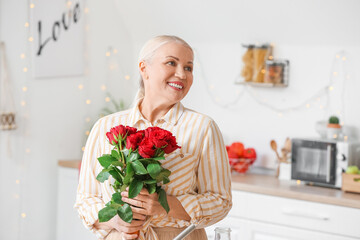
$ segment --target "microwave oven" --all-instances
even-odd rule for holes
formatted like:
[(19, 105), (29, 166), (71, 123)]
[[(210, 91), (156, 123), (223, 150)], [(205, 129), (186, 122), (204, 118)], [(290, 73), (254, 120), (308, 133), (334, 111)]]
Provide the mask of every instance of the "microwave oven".
[(295, 138), (292, 139), (291, 160), (291, 179), (296, 180), (300, 180), (310, 184), (328, 187), (341, 188), (342, 182), (342, 173), (346, 171), (347, 167), (351, 165), (356, 165), (360, 167), (360, 142), (341, 141), (322, 139), (307, 139)]

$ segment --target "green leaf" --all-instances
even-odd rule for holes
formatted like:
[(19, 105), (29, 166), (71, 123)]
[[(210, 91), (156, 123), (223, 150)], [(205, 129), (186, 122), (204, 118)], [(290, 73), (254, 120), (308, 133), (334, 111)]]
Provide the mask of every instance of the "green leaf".
[(147, 191), (148, 189), (149, 194), (151, 194), (155, 192), (156, 190), (156, 183), (152, 183), (154, 184), (147, 184), (146, 187)]
[(131, 182), (131, 183), (129, 187), (129, 198), (133, 198), (137, 196), (140, 192), (143, 187), (143, 182), (139, 180), (135, 179)]
[(170, 179), (168, 177), (164, 176), (163, 179), (163, 184), (166, 184), (170, 182)]
[(150, 179), (142, 181), (146, 184), (151, 184), (156, 183), (156, 179)]
[(132, 223), (131, 222), (133, 218), (133, 213), (130, 206), (126, 203), (123, 205), (119, 208), (118, 208), (117, 212), (120, 218), (124, 221), (128, 223)]
[(165, 175), (165, 177), (169, 177), (171, 173), (172, 172), (168, 170), (163, 168), (156, 178), (157, 182), (159, 182), (163, 181), (164, 177)]
[(124, 204), (124, 201), (123, 203), (121, 193), (117, 192), (112, 195), (112, 200), (116, 203), (120, 204)]
[(119, 161), (115, 161), (111, 163), (111, 165), (116, 166), (120, 166), (122, 169), (124, 165), (122, 162)]
[(118, 161), (120, 159), (120, 155), (119, 155), (118, 151), (114, 150), (111, 151), (111, 156), (117, 159)]
[(109, 154), (106, 154), (102, 155), (102, 156), (98, 158), (98, 160), (102, 167), (103, 166), (105, 168), (107, 168), (113, 163), (111, 162), (118, 161), (117, 159), (113, 157)]
[(133, 168), (131, 164), (128, 164), (126, 167), (126, 174), (124, 178), (124, 184), (128, 184), (126, 185), (130, 184), (130, 182), (132, 179), (134, 175), (134, 173), (135, 173)]
[(158, 199), (160, 203), (166, 211), (168, 213), (170, 209), (169, 208), (167, 200), (166, 192), (162, 189), (160, 189), (159, 192), (159, 197)]
[(106, 207), (102, 209), (98, 212), (98, 216), (99, 222), (106, 222), (113, 218), (117, 213), (118, 211), (115, 209), (109, 206)]
[(103, 183), (104, 181), (105, 183), (106, 179), (107, 181), (110, 175), (109, 171), (111, 170), (108, 169), (104, 169), (97, 175), (96, 179), (101, 182)]
[(123, 182), (121, 177), (117, 170), (115, 168), (117, 167), (113, 167), (109, 169), (109, 172), (115, 180), (116, 180), (120, 183), (121, 183)]
[(147, 166), (147, 170), (150, 175), (153, 179), (157, 179), (156, 178), (159, 174), (161, 172), (162, 168), (159, 164), (155, 163), (152, 163)]
[(144, 166), (143, 165), (139, 160), (134, 160), (136, 161), (131, 162), (131, 164), (133, 168), (134, 169), (136, 174), (141, 175), (147, 174), (148, 173)]
[(127, 160), (129, 161), (127, 162), (132, 162), (140, 158), (140, 154), (137, 152), (132, 152), (129, 156)]

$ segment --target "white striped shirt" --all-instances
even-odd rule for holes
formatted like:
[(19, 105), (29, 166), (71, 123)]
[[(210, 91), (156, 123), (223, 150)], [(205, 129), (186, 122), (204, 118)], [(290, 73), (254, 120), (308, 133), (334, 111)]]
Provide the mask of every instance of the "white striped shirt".
[(111, 198), (114, 191), (110, 184), (115, 181), (111, 178), (103, 183), (96, 180), (96, 176), (103, 169), (96, 159), (103, 154), (110, 153), (112, 147), (106, 139), (106, 133), (113, 127), (121, 124), (142, 130), (152, 126), (157, 126), (172, 132), (181, 148), (165, 156), (166, 159), (162, 161), (162, 166), (172, 172), (169, 178), (171, 182), (162, 186), (168, 195), (175, 195), (191, 218), (190, 222), (173, 218), (166, 215), (155, 215), (146, 222), (143, 229), (140, 233), (139, 240), (156, 240), (157, 236), (151, 227), (184, 227), (202, 220), (200, 227), (206, 227), (219, 221), (225, 217), (231, 208), (232, 204), (230, 169), (227, 155), (221, 132), (215, 122), (207, 116), (183, 107), (180, 102), (176, 104), (162, 117), (153, 124), (143, 117), (138, 107), (140, 102), (134, 108), (109, 115), (98, 120), (91, 131), (87, 141), (83, 157), (75, 206), (85, 226), (96, 234), (99, 239), (104, 239), (110, 231), (98, 230), (92, 226), (98, 220), (98, 213)]

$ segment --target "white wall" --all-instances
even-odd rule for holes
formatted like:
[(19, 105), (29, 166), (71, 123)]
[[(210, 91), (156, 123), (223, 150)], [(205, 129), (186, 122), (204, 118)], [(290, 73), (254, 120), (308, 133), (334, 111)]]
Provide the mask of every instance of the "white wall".
[[(326, 120), (329, 114), (334, 114), (343, 100), (347, 104), (341, 118), (345, 124), (354, 125), (358, 130), (351, 135), (360, 135), (360, 113), (356, 104), (360, 99), (358, 92), (360, 88), (358, 67), (360, 63), (360, 2), (353, 0), (341, 1), (337, 0), (297, 1), (277, 0), (267, 1), (263, 0), (247, 1), (224, 0), (170, 1), (166, 0), (152, 1), (143, 0), (134, 2), (115, 0), (118, 4), (119, 13), (124, 16), (125, 24), (130, 31), (135, 43), (135, 49), (139, 50), (142, 44), (152, 36), (160, 34), (172, 34), (180, 36), (190, 43), (196, 51), (195, 79), (193, 87), (183, 102), (186, 106), (207, 114), (215, 119), (219, 125), (227, 144), (236, 141), (241, 141), (248, 147), (254, 147), (260, 155), (256, 164), (268, 167), (274, 167), (275, 154), (270, 150), (270, 139), (277, 139), (279, 148), (283, 146), (286, 137), (319, 137), (314, 128), (317, 121)], [(243, 91), (244, 87), (233, 83), (243, 67), (241, 59), (245, 49), (240, 45), (250, 43), (274, 43), (274, 58), (290, 59), (290, 86), (284, 89), (276, 89), (246, 88), (237, 103), (228, 108), (221, 107), (236, 100), (238, 93)], [(347, 61), (343, 62), (350, 77), (346, 82), (339, 76), (334, 78), (334, 88), (328, 109), (320, 109), (320, 104), (326, 103), (326, 98), (309, 102), (310, 108), (306, 109), (306, 100), (315, 95), (319, 90), (328, 85), (332, 71), (342, 71), (341, 59), (333, 66), (336, 53), (346, 52)], [(299, 110), (287, 112), (275, 111), (257, 102), (265, 99), (267, 104), (281, 110), (302, 105)], [(346, 86), (344, 98), (340, 93), (344, 83)], [(252, 92), (257, 95), (256, 99), (250, 96)], [(212, 87), (210, 94), (206, 89)], [(214, 101), (219, 98), (219, 105)]]
[[(317, 107), (305, 108), (278, 116), (278, 114), (259, 104), (249, 95), (252, 90), (261, 99), (266, 98), (270, 104), (282, 109), (300, 104), (328, 83), (333, 60), (337, 52), (344, 50), (348, 52), (348, 70), (351, 78), (347, 81), (345, 122), (354, 125), (360, 130), (360, 112), (357, 105), (360, 100), (358, 92), (360, 88), (358, 68), (360, 61), (360, 2), (354, 0), (340, 1), (336, 0), (300, 1), (272, 0), (240, 1), (208, 1), (142, 0), (136, 1), (114, 0), (101, 1), (87, 0), (89, 29), (87, 33), (88, 75), (81, 77), (37, 80), (21, 71), (27, 60), (20, 60), (20, 54), (27, 51), (27, 31), (24, 27), (27, 17), (28, 3), (9, 0), (0, 0), (0, 39), (6, 41), (10, 70), (13, 81), (18, 113), (30, 113), (25, 126), (21, 118), (20, 127), (27, 126), (27, 136), (21, 128), (10, 136), (10, 142), (14, 148), (14, 157), (10, 158), (7, 153), (7, 134), (0, 132), (0, 211), (3, 216), (0, 220), (0, 239), (27, 239), (46, 240), (55, 238), (55, 230), (57, 191), (57, 160), (80, 158), (85, 129), (89, 126), (83, 120), (88, 115), (94, 120), (104, 104), (104, 93), (99, 89), (102, 84), (108, 84), (114, 94), (130, 102), (135, 92), (136, 80), (136, 58), (141, 45), (152, 36), (160, 34), (173, 34), (181, 36), (191, 44), (197, 52), (194, 85), (184, 102), (186, 106), (213, 117), (220, 126), (227, 144), (237, 140), (256, 148), (259, 154), (257, 164), (272, 167), (274, 157), (269, 147), (269, 140), (275, 138), (281, 145), (287, 136), (317, 136), (314, 128), (315, 122), (323, 119), (326, 113)], [(242, 43), (273, 42), (275, 46), (275, 56), (289, 59), (291, 63), (290, 86), (284, 89), (265, 89), (249, 88), (235, 105), (227, 110), (213, 103), (216, 96), (222, 103), (230, 102), (236, 98), (236, 92), (244, 87), (232, 83), (241, 70)], [(26, 112), (19, 103), (25, 95), (21, 90), (25, 83), (28, 87)], [(119, 54), (106, 58), (105, 53), (110, 45), (117, 49)], [(119, 63), (119, 69), (108, 71), (109, 63)], [(205, 89), (210, 84), (215, 85), (211, 97)], [(87, 107), (83, 101), (91, 97), (93, 104)], [(85, 85), (84, 91), (80, 92), (77, 87), (81, 82)], [(24, 220), (19, 217), (22, 211), (28, 215)], [(132, 77), (129, 81), (123, 78), (128, 74)], [(24, 153), (25, 148), (31, 149), (30, 153)], [(20, 194), (19, 199), (14, 198), (15, 194)], [(15, 184), (17, 179), (21, 179), (20, 184)]]

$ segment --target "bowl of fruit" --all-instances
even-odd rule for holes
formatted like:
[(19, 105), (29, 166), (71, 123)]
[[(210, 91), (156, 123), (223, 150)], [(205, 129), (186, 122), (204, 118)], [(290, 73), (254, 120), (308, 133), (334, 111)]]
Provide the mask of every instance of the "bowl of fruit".
[(246, 173), (251, 165), (253, 164), (256, 159), (256, 152), (254, 148), (245, 148), (243, 143), (239, 142), (235, 142), (230, 145), (231, 146), (226, 146), (227, 153), (229, 158), (229, 162), (231, 169), (232, 173), (234, 171), (240, 173)]

